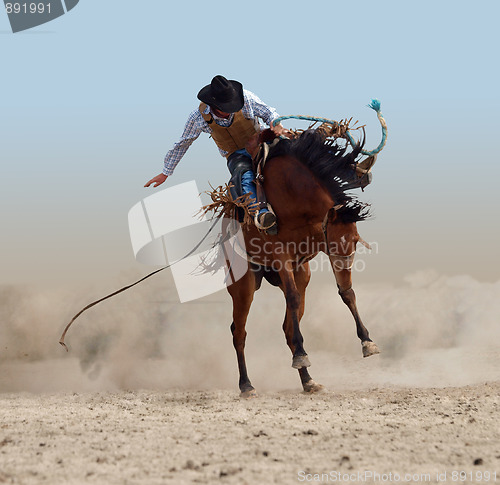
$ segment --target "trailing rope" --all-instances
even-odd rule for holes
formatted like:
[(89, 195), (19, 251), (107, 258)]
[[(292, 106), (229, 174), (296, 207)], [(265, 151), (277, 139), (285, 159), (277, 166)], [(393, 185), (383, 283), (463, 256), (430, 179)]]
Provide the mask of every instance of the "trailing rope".
[[(380, 109), (381, 105), (380, 101), (376, 99), (372, 99), (370, 104), (366, 105), (377, 112), (377, 116), (382, 128), (382, 139), (378, 147), (371, 151), (361, 150), (361, 154), (369, 156), (374, 155), (380, 152), (385, 146), (387, 138), (387, 125)], [(286, 119), (296, 119), (316, 122), (327, 123), (333, 125), (339, 125), (337, 121), (319, 117), (299, 115), (291, 115), (287, 116), (281, 116), (272, 121), (272, 126), (277, 124)], [(350, 144), (354, 147), (356, 142), (347, 128), (346, 132), (346, 136)]]
[(67, 332), (73, 323), (82, 313), (101, 302), (110, 298), (136, 285), (150, 277), (162, 271), (187, 258), (194, 253), (208, 236), (218, 222), (219, 218), (217, 217), (207, 232), (196, 246), (188, 253), (180, 259), (172, 263), (154, 271), (135, 282), (120, 289), (87, 305), (75, 315), (67, 325), (64, 330), (59, 341), (59, 343), (66, 349), (67, 353), (69, 350), (64, 341)]
[[(368, 107), (376, 111), (378, 118), (382, 128), (382, 139), (378, 147), (371, 151), (363, 150), (360, 152), (365, 155), (370, 156), (374, 155), (380, 152), (384, 147), (386, 143), (387, 139), (387, 125), (385, 120), (380, 109), (381, 105), (380, 101), (376, 99), (372, 99)], [(347, 130), (347, 134), (350, 144), (355, 147), (355, 141)]]

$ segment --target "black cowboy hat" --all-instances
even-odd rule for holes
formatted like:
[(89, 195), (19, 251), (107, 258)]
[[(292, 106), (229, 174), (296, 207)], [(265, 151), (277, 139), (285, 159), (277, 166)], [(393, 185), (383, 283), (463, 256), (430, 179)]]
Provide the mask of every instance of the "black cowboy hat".
[(243, 85), (237, 81), (233, 80), (227, 80), (224, 76), (218, 75), (212, 79), (211, 84), (206, 86), (200, 90), (197, 96), (199, 100), (224, 112), (229, 113), (233, 113), (241, 110), (244, 104)]

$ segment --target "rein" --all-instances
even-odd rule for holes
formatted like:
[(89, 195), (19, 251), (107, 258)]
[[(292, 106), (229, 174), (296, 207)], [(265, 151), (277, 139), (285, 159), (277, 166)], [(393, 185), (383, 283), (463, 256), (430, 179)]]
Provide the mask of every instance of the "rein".
[[(376, 99), (372, 99), (370, 104), (366, 105), (377, 112), (377, 116), (382, 128), (382, 139), (378, 147), (371, 151), (361, 150), (362, 155), (371, 156), (377, 154), (384, 148), (387, 140), (387, 125), (385, 119), (384, 119), (380, 109), (381, 105), (380, 101)], [(277, 124), (286, 119), (295, 119), (326, 123), (333, 125), (336, 121), (324, 118), (318, 117), (299, 115), (290, 115), (288, 116), (281, 116), (272, 121), (272, 126)], [(347, 128), (346, 135), (351, 146), (355, 147), (356, 143), (349, 130)]]
[(203, 237), (194, 248), (193, 248), (184, 256), (180, 259), (174, 262), (154, 271), (135, 282), (124, 287), (87, 305), (76, 314), (67, 325), (64, 330), (59, 341), (59, 343), (66, 349), (67, 353), (69, 350), (64, 341), (66, 334), (73, 323), (82, 313), (101, 302), (110, 298), (140, 283), (150, 277), (162, 271), (187, 258), (197, 250), (198, 248), (208, 236), (215, 226), (219, 219), (217, 218)]

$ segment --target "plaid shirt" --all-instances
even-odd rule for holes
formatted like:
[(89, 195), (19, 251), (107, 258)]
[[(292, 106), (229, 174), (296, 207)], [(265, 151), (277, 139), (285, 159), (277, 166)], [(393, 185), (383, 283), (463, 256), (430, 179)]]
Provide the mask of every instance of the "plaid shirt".
[[(168, 176), (172, 174), (175, 168), (190, 146), (198, 137), (203, 132), (211, 134), (212, 130), (197, 109), (190, 114), (187, 121), (181, 138), (167, 154), (165, 158), (163, 173)], [(244, 105), (242, 109), (242, 113), (246, 119), (257, 119), (262, 126), (261, 122), (258, 118), (262, 119), (269, 127), (273, 120), (279, 117), (275, 109), (264, 104), (257, 96), (249, 91), (244, 90)], [(227, 119), (220, 118), (212, 114), (215, 122), (221, 126), (230, 126), (234, 117), (234, 113)], [(222, 156), (226, 157), (228, 153), (219, 149)], [(209, 114), (210, 110), (208, 106), (205, 112)]]

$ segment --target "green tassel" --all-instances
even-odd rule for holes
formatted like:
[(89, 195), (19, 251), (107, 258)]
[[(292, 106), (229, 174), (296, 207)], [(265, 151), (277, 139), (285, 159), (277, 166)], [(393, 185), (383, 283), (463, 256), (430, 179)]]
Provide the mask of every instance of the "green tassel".
[(372, 99), (370, 104), (366, 106), (376, 111), (377, 113), (379, 112), (381, 108), (381, 104), (379, 100), (377, 99)]

